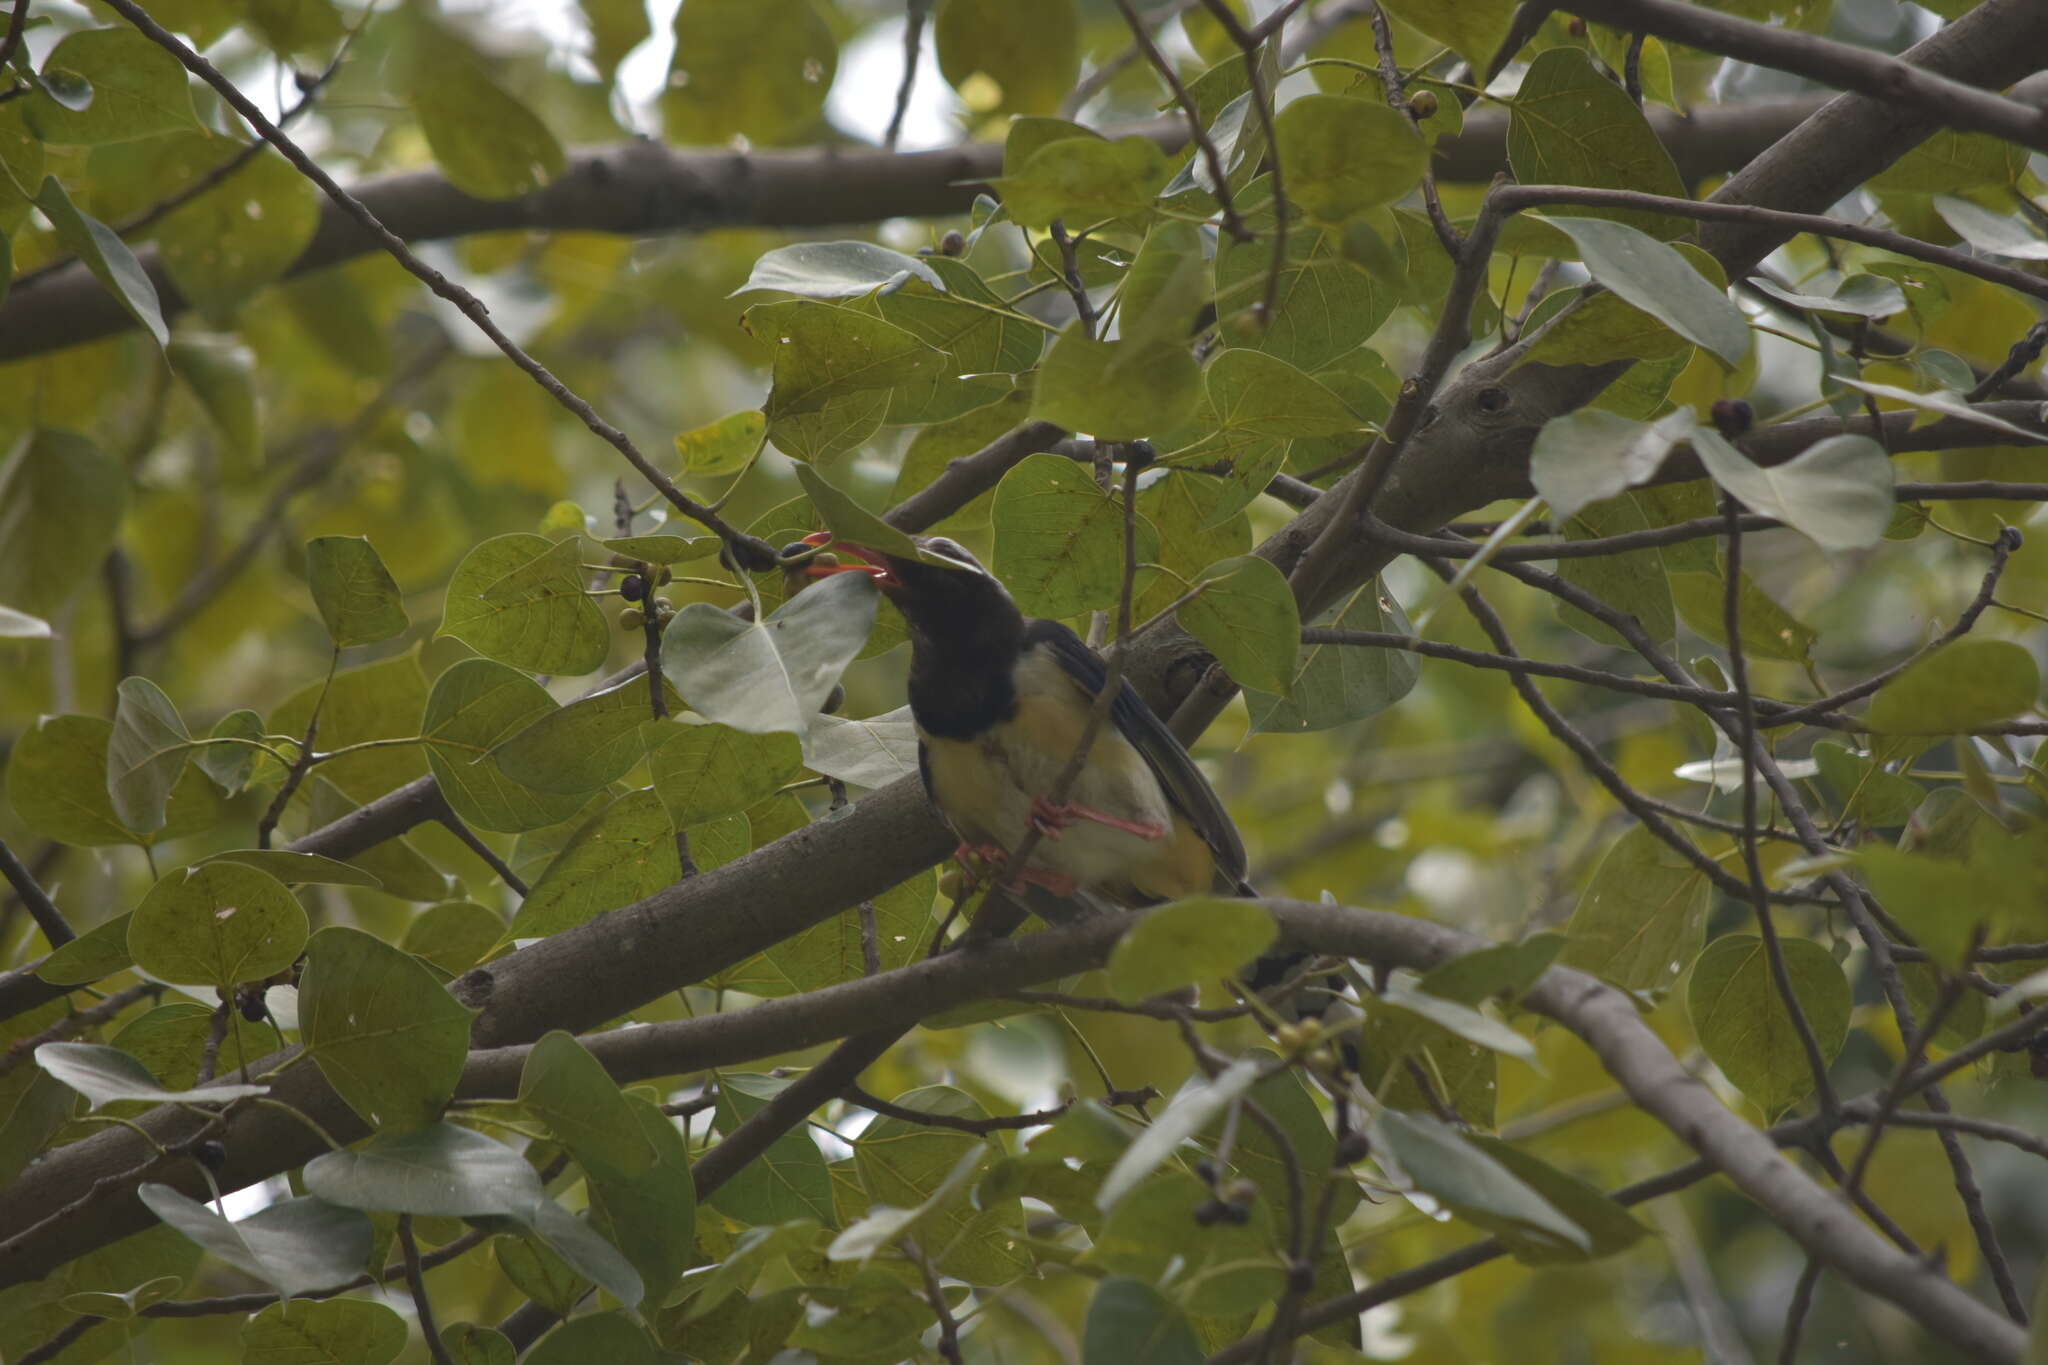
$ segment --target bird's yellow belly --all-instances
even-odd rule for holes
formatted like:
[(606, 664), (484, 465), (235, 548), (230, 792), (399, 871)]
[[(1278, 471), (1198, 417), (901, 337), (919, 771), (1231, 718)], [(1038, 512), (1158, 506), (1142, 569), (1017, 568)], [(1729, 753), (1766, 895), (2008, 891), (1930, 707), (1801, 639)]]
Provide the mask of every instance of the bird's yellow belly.
[[(1171, 805), (1141, 754), (1107, 726), (1097, 735), (1088, 761), (1065, 798), (1069, 802), (1129, 823), (1159, 830), (1156, 838), (1080, 817), (1036, 844), (1030, 866), (1072, 879), (1076, 885), (1124, 901), (1166, 899), (1209, 891), (1215, 874), (1208, 847)], [(965, 842), (1014, 849), (1022, 844), (1030, 827), (1034, 798), (1049, 792), (1081, 737), (1088, 713), (1060, 696), (1023, 697), (1013, 718), (968, 741), (924, 737), (935, 801)]]

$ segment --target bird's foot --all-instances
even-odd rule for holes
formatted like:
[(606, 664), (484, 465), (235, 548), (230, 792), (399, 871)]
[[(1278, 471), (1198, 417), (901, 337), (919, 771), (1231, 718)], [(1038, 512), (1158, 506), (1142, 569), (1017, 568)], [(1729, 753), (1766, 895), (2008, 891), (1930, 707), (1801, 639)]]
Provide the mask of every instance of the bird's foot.
[(1007, 861), (1007, 852), (1001, 847), (992, 843), (972, 844), (962, 841), (953, 853), (954, 860), (970, 872), (976, 872), (984, 865), (1000, 865)]
[(1031, 814), (1031, 824), (1047, 839), (1057, 839), (1065, 829), (1077, 821), (1086, 820), (1129, 833), (1146, 840), (1159, 840), (1166, 837), (1168, 830), (1163, 824), (1123, 819), (1074, 802), (1054, 804), (1041, 795), (1034, 799)]
[(1038, 886), (1061, 898), (1071, 898), (1077, 892), (1078, 884), (1075, 878), (1043, 868), (1026, 866), (1011, 877), (1006, 885), (1011, 889), (1018, 890), (1028, 885)]

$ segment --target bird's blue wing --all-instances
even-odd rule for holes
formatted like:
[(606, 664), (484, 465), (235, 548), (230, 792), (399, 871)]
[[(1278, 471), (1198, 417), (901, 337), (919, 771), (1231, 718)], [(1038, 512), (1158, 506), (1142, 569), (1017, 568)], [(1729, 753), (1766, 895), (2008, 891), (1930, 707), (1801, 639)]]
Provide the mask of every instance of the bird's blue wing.
[[(1128, 683), (1123, 682), (1111, 706), (1110, 722), (1147, 762), (1173, 807), (1185, 817), (1208, 845), (1215, 861), (1219, 883), (1234, 891), (1253, 894), (1244, 884), (1246, 855), (1236, 826), (1187, 750)], [(1109, 677), (1106, 662), (1069, 628), (1052, 620), (1034, 619), (1026, 623), (1025, 646), (1044, 646), (1065, 672), (1090, 696), (1099, 696)]]

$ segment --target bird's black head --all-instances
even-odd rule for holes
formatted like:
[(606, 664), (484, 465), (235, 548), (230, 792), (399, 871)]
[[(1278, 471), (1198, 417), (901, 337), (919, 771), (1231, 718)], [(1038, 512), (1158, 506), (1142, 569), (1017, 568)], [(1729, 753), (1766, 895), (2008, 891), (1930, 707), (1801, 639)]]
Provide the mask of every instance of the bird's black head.
[[(833, 544), (833, 550), (857, 559), (857, 563), (812, 564), (797, 571), (811, 578), (846, 572), (869, 573), (886, 597), (900, 609), (915, 639), (944, 650), (969, 645), (988, 650), (1014, 649), (1021, 636), (1024, 618), (1005, 588), (969, 551), (948, 537), (915, 537), (916, 559), (844, 541)], [(806, 545), (822, 545), (830, 539), (823, 533), (806, 539)]]

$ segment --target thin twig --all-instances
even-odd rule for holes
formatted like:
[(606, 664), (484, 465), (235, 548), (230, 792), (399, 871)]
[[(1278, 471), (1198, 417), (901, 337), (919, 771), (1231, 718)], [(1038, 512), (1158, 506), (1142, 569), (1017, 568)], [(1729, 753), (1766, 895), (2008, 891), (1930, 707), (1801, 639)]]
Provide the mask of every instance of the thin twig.
[(1054, 218), (1049, 225), (1049, 232), (1061, 256), (1061, 278), (1073, 304), (1084, 335), (1092, 340), (1097, 335), (1098, 317), (1080, 272), (1077, 252), (1078, 240), (1068, 234), (1062, 221)]
[(0, 1055), (0, 1075), (4, 1075), (33, 1057), (35, 1050), (45, 1043), (60, 1041), (91, 1030), (114, 1019), (129, 1006), (144, 998), (153, 999), (167, 989), (162, 983), (144, 982), (115, 993), (91, 1007), (65, 1016), (33, 1036), (14, 1039)]
[(4, 842), (0, 840), (0, 873), (12, 887), (53, 949), (73, 940), (77, 935), (31, 872)]
[(1015, 1115), (998, 1115), (977, 1119), (912, 1108), (881, 1099), (856, 1085), (849, 1085), (843, 1092), (843, 1097), (852, 1103), (879, 1115), (924, 1126), (937, 1127), (978, 1135), (1002, 1131), (1014, 1131), (1049, 1124), (1065, 1114), (1072, 1104), (1071, 1100), (1045, 1110)]
[(903, 1250), (919, 1269), (926, 1298), (937, 1320), (940, 1332), (937, 1347), (941, 1357), (951, 1365), (962, 1365), (963, 1360), (959, 1342), (959, 1327), (944, 1296), (943, 1289), (927, 1257), (914, 1239), (904, 1238)]
[(1733, 496), (1724, 496), (1723, 513), (1728, 525), (1724, 565), (1723, 624), (1730, 664), (1730, 679), (1737, 701), (1735, 712), (1739, 728), (1738, 757), (1741, 767), (1742, 834), (1737, 838), (1748, 880), (1748, 891), (1773, 984), (1794, 1027), (1814, 1082), (1821, 1113), (1832, 1118), (1839, 1106), (1829, 1075), (1828, 1063), (1791, 979), (1773, 919), (1755, 831), (1759, 826), (1755, 768), (1748, 759), (1757, 742), (1757, 709), (1749, 688), (1747, 659), (1741, 636), (1742, 535), (1738, 505)]
[(1203, 5), (1240, 50), (1247, 78), (1251, 103), (1260, 123), (1268, 154), (1266, 163), (1269, 176), (1274, 223), (1272, 251), (1260, 308), (1260, 324), (1270, 326), (1277, 310), (1279, 284), (1286, 265), (1290, 208), (1285, 194), (1283, 169), (1278, 145), (1272, 96), (1258, 57), (1263, 37), (1246, 30), (1225, 0), (1202, 0)]
[(891, 118), (885, 132), (882, 144), (885, 150), (895, 151), (912, 96), (921, 53), (921, 41), (924, 27), (933, 5), (933, 0), (906, 0), (906, 14), (904, 38), (904, 69), (897, 89)]
[(1147, 20), (1139, 15), (1132, 0), (1115, 0), (1134, 38), (1135, 49), (1141, 51), (1167, 85), (1176, 103), (1185, 115), (1190, 135), (1210, 175), (1221, 212), (1223, 229), (1239, 242), (1250, 240), (1253, 235), (1237, 211), (1228, 181), (1225, 162), (1201, 121), (1199, 112), (1189, 92), (1172, 65), (1153, 40), (1147, 27)]
[(406, 1279), (418, 1321), (428, 1349), (436, 1365), (456, 1365), (441, 1338), (425, 1285), (420, 1253), (413, 1231), (413, 1218), (411, 1214), (401, 1214), (397, 1221), (397, 1236), (402, 1248)]

